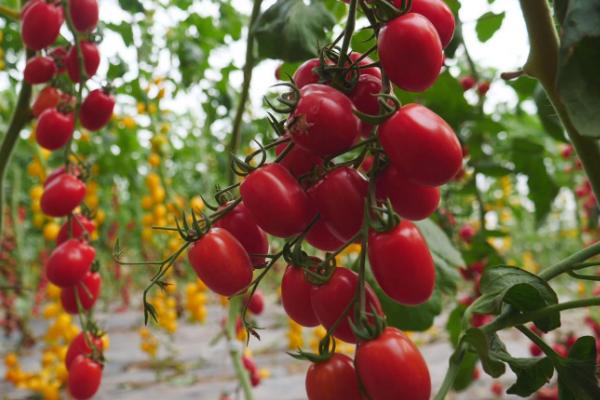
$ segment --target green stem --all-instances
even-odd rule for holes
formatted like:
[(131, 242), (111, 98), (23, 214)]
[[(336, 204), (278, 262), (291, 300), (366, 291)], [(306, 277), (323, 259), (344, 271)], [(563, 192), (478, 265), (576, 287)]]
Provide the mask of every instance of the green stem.
[(455, 351), (452, 356), (449, 363), (448, 369), (445, 376), (441, 386), (433, 400), (445, 400), (448, 393), (452, 388), (455, 380), (459, 372), (460, 366), (466, 354), (466, 351), (462, 342)]
[(577, 252), (554, 265), (541, 271), (539, 275), (541, 278), (547, 281), (551, 280), (564, 273), (573, 270), (580, 269), (583, 262), (599, 254), (600, 254), (600, 241), (590, 246)]
[(236, 341), (235, 343), (236, 329), (236, 322), (242, 302), (242, 296), (236, 296), (230, 300), (228, 318), (226, 326), (226, 335), (228, 343), (231, 360), (237, 377), (243, 391), (245, 400), (253, 400), (252, 388), (248, 374), (242, 363), (240, 354)]
[(338, 67), (343, 68), (346, 62), (347, 58), (346, 58), (355, 26), (356, 12), (358, 0), (351, 0), (349, 8), (349, 12), (344, 33), (344, 37), (338, 63)]
[(20, 16), (20, 11), (12, 9), (12, 8), (2, 5), (0, 5), (0, 16), (5, 18), (8, 19), (16, 20), (16, 21), (20, 20), (21, 14)]
[(534, 343), (548, 356), (552, 357), (556, 357), (557, 355), (555, 351), (539, 336), (530, 330), (530, 329), (523, 325), (518, 325), (514, 327), (521, 332), (526, 336)]

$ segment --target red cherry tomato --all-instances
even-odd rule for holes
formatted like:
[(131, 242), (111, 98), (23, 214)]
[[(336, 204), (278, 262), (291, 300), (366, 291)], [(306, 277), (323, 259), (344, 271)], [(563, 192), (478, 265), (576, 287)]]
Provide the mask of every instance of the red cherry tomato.
[(74, 238), (81, 239), (84, 237), (84, 231), (91, 235), (96, 229), (96, 225), (95, 222), (82, 215), (73, 215), (70, 221), (65, 222), (60, 229), (56, 239), (56, 244), (57, 246), (61, 244), (70, 238)]
[(77, 300), (75, 294), (77, 290), (79, 302), (83, 310), (88, 310), (92, 308), (96, 302), (100, 293), (101, 287), (101, 279), (99, 274), (97, 273), (88, 272), (76, 286), (63, 288), (61, 290), (61, 303), (66, 312), (72, 314), (77, 314), (78, 312)]
[(332, 252), (340, 248), (345, 242), (337, 238), (330, 226), (320, 218), (310, 229), (306, 236), (306, 241), (312, 246), (320, 250), (328, 252)]
[(349, 167), (340, 167), (331, 171), (320, 181), (307, 191), (316, 206), (320, 216), (339, 240), (346, 242), (358, 233), (363, 224), (365, 203), (368, 190), (368, 184), (364, 177), (357, 171)]
[(84, 199), (86, 192), (86, 185), (76, 177), (68, 173), (64, 173), (54, 178), (51, 182), (46, 185), (41, 200), (41, 208), (44, 214), (54, 217), (64, 217), (71, 213)]
[(57, 74), (61, 74), (67, 71), (66, 70), (65, 59), (68, 53), (66, 49), (62, 46), (60, 46), (55, 48), (49, 52), (48, 56), (52, 58), (57, 68)]
[(490, 88), (491, 84), (489, 81), (484, 81), (480, 83), (477, 88), (477, 92), (481, 97), (485, 96), (488, 92)]
[(64, 114), (55, 109), (47, 109), (39, 116), (38, 123), (36, 130), (36, 142), (42, 147), (48, 150), (56, 150), (64, 146), (72, 137), (74, 130), (74, 117), (73, 113)]
[[(443, 49), (450, 43), (454, 34), (455, 26), (455, 19), (453, 13), (443, 0), (412, 0), (411, 12), (423, 15), (425, 17), (433, 24), (439, 35)], [(401, 6), (402, 0), (395, 0), (394, 3), (397, 7)]]
[(371, 400), (407, 399), (414, 400), (429, 400), (431, 393), (431, 382), (428, 368), (420, 352), (405, 334), (395, 328), (387, 327), (379, 337), (371, 341), (360, 343), (356, 350), (355, 365), (359, 378)]
[(382, 233), (371, 231), (369, 235), (368, 245), (368, 253), (371, 269), (377, 281), (385, 293), (396, 302), (407, 305), (417, 305), (425, 302), (431, 297), (435, 284), (435, 269), (432, 257), (427, 244), (415, 225), (409, 221), (404, 220), (390, 231)]
[(237, 239), (227, 230), (217, 227), (212, 229), (199, 240), (193, 244), (188, 254), (189, 261), (195, 270), (199, 278), (214, 292), (223, 296), (231, 296), (245, 289), (252, 282), (252, 271), (251, 262), (247, 252)]
[(360, 120), (353, 114), (353, 102), (342, 93), (328, 86), (320, 84), (310, 84), (301, 89), (301, 97), (294, 111), (287, 122), (287, 128), (294, 142), (299, 146), (316, 155), (323, 157), (340, 153), (352, 147), (359, 135)]
[[(100, 61), (100, 53), (95, 43), (87, 41), (82, 41), (80, 44), (81, 55), (84, 63), (84, 70), (86, 74), (86, 79), (91, 78), (97, 71)], [(69, 51), (65, 60), (67, 70), (70, 80), (79, 84), (80, 78), (79, 64), (77, 54), (77, 49), (74, 45)]]
[(41, 90), (32, 106), (32, 112), (35, 118), (40, 116), (45, 110), (55, 108), (59, 103), (62, 97), (62, 93), (57, 89), (53, 87), (49, 86)]
[[(371, 115), (378, 115), (380, 111), (380, 107), (377, 95), (382, 92), (382, 80), (370, 74), (363, 74), (359, 76), (358, 81), (350, 97), (352, 100), (357, 110), (363, 113)], [(361, 134), (364, 136), (370, 136), (373, 126), (361, 120)]]
[(251, 257), (252, 264), (256, 268), (264, 267), (266, 264), (266, 257), (257, 255), (263, 254), (267, 254), (269, 250), (269, 245), (266, 233), (258, 226), (253, 216), (244, 204), (240, 203), (232, 210), (214, 224), (214, 226), (225, 229), (231, 233), (240, 243)]
[(99, 9), (97, 0), (69, 0), (69, 8), (75, 29), (80, 32), (90, 32), (94, 30), (98, 23), (99, 17)]
[(101, 383), (103, 366), (97, 362), (83, 355), (78, 355), (73, 361), (69, 370), (68, 384), (69, 392), (74, 399), (79, 400), (91, 399), (98, 390)]
[(93, 350), (89, 345), (88, 347), (88, 341), (100, 351), (104, 350), (103, 349), (103, 343), (102, 338), (98, 337), (94, 337), (88, 333), (87, 336), (88, 340), (87, 342), (83, 332), (82, 332), (77, 335), (69, 345), (65, 358), (65, 365), (68, 370), (77, 356), (82, 355), (87, 356), (92, 354)]
[[(361, 75), (370, 75), (377, 79), (381, 80), (382, 78), (381, 70), (376, 66), (366, 67), (366, 66), (374, 64), (374, 60), (367, 56), (358, 61), (358, 66), (362, 68), (359, 69)], [(349, 56), (350, 60), (354, 63), (363, 56), (361, 53), (356, 52), (352, 52)]]
[(395, 166), (390, 164), (382, 172), (376, 179), (377, 198), (383, 201), (389, 197), (395, 211), (403, 218), (411, 220), (420, 220), (428, 218), (437, 209), (440, 199), (440, 190), (434, 187), (421, 185), (412, 181), (398, 170)]
[(463, 241), (467, 243), (471, 243), (472, 240), (476, 234), (475, 228), (471, 225), (470, 224), (466, 224), (461, 227), (459, 231), (459, 235)]
[[(314, 327), (319, 325), (319, 321), (316, 316), (311, 304), (311, 291), (313, 286), (305, 279), (303, 269), (289, 264), (283, 276), (281, 287), (281, 298), (283, 307), (288, 316), (293, 320), (299, 324), (306, 327)], [(319, 263), (319, 259), (315, 259), (315, 263)]]
[(47, 3), (44, 1), (32, 1), (23, 13), (21, 27), (21, 35), (25, 44), (29, 49), (37, 51), (45, 48), (55, 42), (58, 37), (63, 20), (63, 12), (61, 7), (56, 5)]
[(89, 271), (92, 263), (94, 260), (96, 252), (93, 247), (82, 241), (75, 239), (70, 239), (59, 246), (52, 252), (46, 263), (46, 274), (49, 281), (62, 288), (71, 287), (79, 283)]
[(359, 400), (363, 399), (360, 389), (358, 380), (352, 359), (346, 355), (335, 353), (329, 360), (312, 364), (308, 369), (305, 383), (308, 400)]
[[(44, 184), (44, 188), (48, 187), (52, 181), (53, 181), (60, 176), (66, 173), (67, 169), (63, 166), (60, 167), (54, 170), (47, 176), (45, 181)], [(80, 173), (79, 168), (75, 167), (71, 169), (71, 174), (76, 177), (80, 177)]]
[[(354, 272), (345, 268), (336, 268), (329, 282), (323, 285), (313, 287), (311, 294), (311, 301), (314, 312), (321, 324), (328, 330), (342, 314), (354, 298), (358, 283), (358, 275)], [(349, 320), (354, 321), (354, 313), (351, 307), (346, 317), (342, 319), (334, 333), (335, 337), (349, 343), (356, 343), (357, 339), (351, 329)], [(379, 300), (369, 285), (367, 283), (366, 290), (366, 309), (368, 313), (376, 312), (381, 315), (383, 314)]]
[(279, 164), (268, 164), (250, 173), (242, 183), (240, 187), (240, 192), (243, 202), (253, 216), (260, 227), (269, 234), (279, 237), (288, 237), (300, 233), (309, 225), (315, 214), (310, 200), (298, 182), (285, 167)]
[(470, 76), (466, 76), (459, 78), (459, 82), (465, 92), (471, 89), (476, 85), (476, 81), (473, 77), (469, 75)]
[(531, 343), (529, 347), (530, 354), (534, 357), (538, 357), (542, 355), (543, 353), (542, 349), (537, 345), (535, 343)]
[(439, 36), (435, 28), (428, 19), (419, 14), (409, 13), (393, 19), (380, 30), (378, 43), (381, 66), (394, 84), (404, 90), (414, 92), (422, 92), (431, 86), (439, 75), (443, 62), (442, 47)]
[(317, 58), (308, 60), (298, 67), (293, 76), (293, 80), (296, 86), (300, 89), (307, 85), (311, 84), (318, 83), (320, 79), (319, 75), (317, 71), (320, 66), (320, 60)]
[(80, 117), (83, 127), (91, 131), (98, 131), (108, 124), (112, 116), (115, 104), (115, 100), (113, 96), (101, 89), (96, 89), (91, 92), (82, 103)]
[[(297, 178), (312, 171), (315, 166), (323, 164), (323, 160), (319, 157), (304, 149), (296, 145), (295, 144), (279, 163), (285, 167)], [(279, 156), (287, 147), (290, 143), (280, 143), (275, 149), (276, 155)]]
[(439, 116), (424, 106), (416, 104), (407, 104), (379, 127), (379, 138), (384, 150), (394, 165), (414, 182), (429, 186), (439, 186), (448, 182), (456, 175), (462, 166), (462, 148), (459, 141), (451, 127)]
[(265, 302), (263, 293), (259, 290), (257, 290), (250, 298), (248, 302), (248, 310), (252, 313), (256, 315), (259, 315), (263, 313), (265, 306)]
[(57, 68), (52, 58), (43, 56), (35, 56), (37, 57), (30, 58), (27, 63), (24, 72), (24, 80), (28, 83), (32, 85), (44, 83), (50, 81), (54, 77), (57, 72)]
[(499, 382), (494, 382), (491, 387), (490, 389), (493, 394), (497, 397), (503, 396), (502, 395), (504, 390), (502, 384)]

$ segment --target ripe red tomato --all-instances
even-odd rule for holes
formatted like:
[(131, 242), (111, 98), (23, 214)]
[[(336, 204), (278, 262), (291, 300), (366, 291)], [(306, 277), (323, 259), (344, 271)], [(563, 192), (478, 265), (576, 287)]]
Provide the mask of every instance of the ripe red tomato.
[[(328, 330), (342, 314), (354, 298), (358, 283), (358, 276), (355, 272), (339, 266), (334, 272), (329, 282), (323, 285), (313, 287), (310, 297), (313, 309), (320, 323)], [(354, 321), (354, 314), (352, 306), (347, 315), (339, 324), (334, 333), (335, 337), (349, 343), (356, 343), (357, 339), (351, 329), (349, 320)], [(370, 286), (366, 283), (366, 308), (367, 312), (372, 313), (374, 309), (378, 314), (383, 315), (380, 303), (378, 299)]]
[[(304, 149), (296, 145), (295, 144), (292, 148), (279, 163), (285, 167), (297, 178), (312, 171), (315, 166), (320, 166), (323, 164), (323, 160), (319, 157)], [(276, 155), (279, 156), (287, 147), (290, 143), (280, 143), (275, 149)]]
[(486, 95), (490, 88), (491, 84), (489, 81), (484, 81), (480, 83), (479, 84), (477, 88), (477, 93), (482, 97)]
[(75, 29), (80, 32), (90, 32), (94, 30), (98, 23), (99, 17), (99, 9), (97, 0), (69, 0), (69, 8)]
[(265, 306), (265, 302), (264, 295), (261, 290), (257, 290), (250, 298), (248, 302), (248, 310), (252, 313), (256, 315), (259, 315), (263, 313)]
[(21, 31), (21, 35), (26, 46), (32, 50), (38, 51), (47, 47), (57, 40), (63, 20), (63, 12), (61, 7), (56, 5), (47, 3), (44, 1), (32, 1), (24, 11), (22, 16)]
[(92, 308), (96, 302), (100, 293), (101, 287), (101, 276), (97, 273), (88, 272), (79, 283), (72, 287), (66, 287), (61, 289), (61, 303), (66, 312), (72, 314), (77, 314), (78, 312), (77, 301), (75, 296), (75, 292), (77, 289), (79, 301), (83, 310), (88, 310)]
[(398, 17), (389, 22), (380, 30), (378, 43), (381, 66), (394, 84), (404, 90), (414, 92), (422, 92), (431, 86), (435, 81), (440, 73), (443, 62), (442, 44), (435, 28), (428, 19), (419, 14), (409, 13)]
[(74, 214), (71, 219), (69, 225), (68, 221), (63, 224), (57, 236), (56, 241), (57, 246), (61, 244), (70, 238), (83, 239), (84, 235), (84, 229), (88, 234), (92, 234), (96, 230), (96, 226), (95, 222), (82, 215)]
[(450, 126), (439, 116), (424, 106), (416, 104), (407, 104), (379, 127), (379, 138), (384, 150), (394, 165), (414, 182), (429, 186), (440, 186), (450, 181), (458, 172), (462, 166), (463, 157), (461, 144)]
[(365, 203), (368, 190), (368, 181), (356, 170), (346, 166), (333, 169), (320, 181), (308, 190), (309, 195), (316, 206), (320, 216), (339, 240), (346, 242), (359, 232), (363, 224)]
[(491, 385), (490, 389), (493, 394), (497, 397), (503, 396), (502, 395), (504, 390), (501, 382), (495, 382)]
[(102, 373), (103, 368), (101, 364), (83, 355), (78, 355), (73, 361), (69, 370), (68, 384), (69, 392), (74, 399), (80, 400), (91, 399), (98, 390), (101, 383)]
[(68, 53), (64, 46), (58, 46), (49, 52), (48, 56), (53, 59), (55, 64), (57, 68), (57, 74), (61, 74), (67, 71), (66, 70), (65, 59)]
[(476, 234), (476, 230), (475, 229), (472, 225), (468, 224), (464, 224), (460, 229), (459, 231), (459, 235), (463, 241), (467, 243), (471, 243), (472, 240)]
[[(450, 42), (454, 34), (455, 26), (455, 19), (453, 13), (443, 0), (412, 0), (411, 12), (423, 15), (425, 17), (433, 24), (439, 35), (443, 48), (445, 48)], [(394, 3), (398, 8), (401, 4), (402, 0), (395, 0)]]
[(371, 400), (407, 399), (414, 400), (429, 400), (431, 393), (431, 382), (428, 368), (420, 352), (405, 334), (396, 328), (387, 327), (378, 338), (358, 345), (355, 358), (355, 365), (359, 378)]
[(535, 343), (531, 343), (529, 347), (530, 354), (534, 357), (538, 357), (542, 355), (543, 353), (542, 349), (537, 345)]
[[(77, 335), (69, 345), (65, 358), (65, 365), (68, 370), (77, 356), (82, 355), (87, 356), (93, 353), (93, 349), (88, 344), (85, 337), (83, 331)], [(101, 337), (95, 337), (88, 333), (87, 335), (88, 339), (99, 351), (103, 351), (103, 342)]]
[[(269, 245), (266, 233), (258, 226), (253, 216), (244, 204), (240, 203), (232, 210), (214, 224), (215, 227), (226, 229), (240, 242), (251, 258), (252, 265), (256, 268), (264, 267), (266, 263), (266, 258), (258, 255), (268, 254), (269, 250)], [(227, 207), (226, 203), (222, 208)]]
[(57, 68), (52, 58), (43, 56), (35, 56), (37, 57), (30, 58), (27, 63), (24, 72), (24, 80), (28, 83), (32, 85), (44, 83), (50, 81), (54, 77), (57, 72)]
[(320, 66), (320, 61), (317, 57), (312, 59), (308, 60), (298, 67), (293, 76), (293, 80), (296, 86), (300, 89), (307, 85), (317, 83), (319, 82), (320, 78), (317, 70)]
[(112, 116), (115, 104), (115, 98), (107, 92), (101, 89), (96, 89), (89, 93), (89, 94), (83, 102), (81, 106), (80, 120), (83, 127), (91, 131), (98, 131), (108, 124)]
[(63, 114), (54, 108), (45, 110), (40, 116), (38, 120), (38, 124), (36, 130), (36, 142), (42, 147), (48, 150), (55, 150), (62, 147), (70, 141), (74, 131), (74, 117), (73, 113)]
[(476, 81), (475, 80), (472, 76), (468, 75), (469, 76), (464, 76), (460, 78), (459, 77), (459, 82), (461, 85), (464, 91), (467, 91), (471, 89), (476, 85)]
[[(68, 171), (67, 170), (64, 165), (54, 170), (47, 176), (45, 181), (44, 184), (44, 188), (48, 187), (52, 181), (53, 181), (60, 176), (66, 173)], [(80, 177), (80, 173), (79, 168), (75, 167), (71, 167), (71, 174), (76, 177)]]
[(295, 144), (316, 155), (324, 157), (342, 152), (352, 147), (359, 135), (360, 120), (352, 113), (354, 108), (351, 100), (342, 93), (331, 87), (320, 84), (310, 84), (301, 89), (301, 97), (294, 111), (288, 120), (287, 128)]
[(340, 248), (345, 242), (337, 238), (329, 225), (320, 218), (311, 228), (306, 236), (306, 241), (314, 247), (320, 250), (328, 252), (332, 252)]
[(223, 296), (231, 296), (244, 290), (252, 281), (252, 268), (250, 258), (242, 245), (229, 231), (221, 228), (215, 227), (193, 244), (188, 254), (189, 261), (195, 270), (199, 278), (214, 292)]
[[(381, 71), (378, 67), (374, 66), (365, 68), (367, 65), (371, 65), (375, 62), (371, 58), (367, 56), (362, 59), (362, 60), (358, 62), (358, 66), (363, 68), (360, 68), (360, 75), (370, 75), (380, 80), (382, 79)], [(357, 52), (352, 52), (349, 56), (350, 60), (354, 63), (360, 58), (362, 57), (362, 54)]]
[[(306, 327), (314, 327), (319, 325), (319, 321), (316, 316), (310, 300), (311, 293), (313, 286), (305, 279), (303, 269), (289, 264), (283, 276), (281, 286), (281, 298), (283, 307), (288, 316), (293, 320), (299, 324)], [(319, 263), (319, 259), (315, 259), (315, 263)]]
[[(350, 97), (352, 100), (357, 110), (363, 113), (371, 115), (378, 115), (380, 111), (380, 107), (377, 95), (382, 92), (382, 80), (370, 74), (363, 74), (359, 76), (358, 81)], [(373, 126), (361, 120), (361, 133), (363, 136), (367, 136), (371, 133)]]
[(417, 305), (425, 302), (431, 297), (435, 284), (435, 269), (432, 257), (426, 242), (415, 225), (411, 221), (403, 220), (391, 231), (382, 233), (371, 231), (369, 235), (368, 246), (368, 253), (371, 269), (377, 281), (385, 293), (396, 302), (407, 305)]
[(32, 106), (32, 112), (35, 118), (39, 117), (44, 111), (48, 109), (55, 108), (59, 103), (62, 97), (62, 93), (57, 89), (51, 86), (49, 86), (41, 90)]
[(394, 165), (389, 164), (376, 179), (377, 198), (382, 201), (389, 198), (395, 211), (402, 217), (411, 220), (421, 220), (429, 217), (437, 209), (440, 199), (440, 190), (435, 187), (421, 185), (412, 181), (397, 169)]
[(62, 288), (74, 286), (79, 283), (90, 270), (91, 265), (94, 260), (96, 253), (95, 249), (85, 242), (75, 239), (70, 239), (59, 246), (52, 252), (46, 263), (46, 274), (49, 281)]
[(307, 372), (305, 384), (308, 400), (359, 400), (363, 399), (360, 389), (358, 380), (352, 359), (344, 354), (334, 353), (331, 358), (326, 361), (311, 364)]
[(313, 207), (308, 196), (298, 182), (285, 167), (279, 164), (268, 164), (250, 173), (242, 183), (240, 187), (240, 192), (243, 202), (253, 216), (260, 227), (269, 234), (279, 237), (288, 237), (300, 233), (309, 225), (315, 214)]
[[(95, 43), (87, 41), (81, 41), (80, 44), (81, 53), (84, 64), (84, 68), (86, 75), (86, 79), (91, 78), (96, 72), (100, 63), (100, 53)], [(69, 51), (65, 59), (68, 75), (72, 82), (79, 83), (80, 81), (80, 73), (76, 47), (74, 46)]]
[(86, 185), (80, 180), (67, 172), (57, 176), (49, 183), (45, 187), (41, 200), (41, 208), (44, 214), (54, 217), (64, 217), (71, 213), (84, 199), (86, 192)]

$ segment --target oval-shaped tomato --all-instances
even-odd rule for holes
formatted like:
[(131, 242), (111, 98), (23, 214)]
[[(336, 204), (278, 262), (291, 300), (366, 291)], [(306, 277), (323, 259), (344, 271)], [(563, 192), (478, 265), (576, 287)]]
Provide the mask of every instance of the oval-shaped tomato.
[(51, 254), (46, 263), (46, 274), (49, 281), (62, 288), (74, 286), (79, 283), (90, 270), (91, 265), (94, 260), (96, 253), (95, 249), (85, 242), (75, 239), (71, 239), (58, 246)]
[(63, 224), (57, 236), (56, 241), (57, 246), (61, 244), (70, 238), (83, 239), (85, 235), (84, 234), (86, 231), (89, 236), (96, 230), (96, 226), (95, 222), (82, 215), (74, 214), (71, 219)]
[(65, 365), (68, 370), (77, 356), (82, 355), (87, 356), (92, 354), (93, 350), (88, 344), (88, 342), (94, 346), (95, 346), (97, 350), (101, 352), (103, 349), (103, 341), (101, 337), (95, 337), (88, 333), (87, 336), (88, 340), (87, 342), (83, 332), (82, 332), (77, 335), (69, 345), (65, 358)]
[(62, 173), (52, 179), (52, 181), (46, 185), (41, 200), (41, 208), (44, 214), (54, 217), (64, 217), (71, 213), (76, 207), (80, 205), (84, 198), (86, 193), (86, 185), (80, 180), (74, 176), (68, 173)]
[[(342, 315), (344, 311), (353, 300), (358, 286), (358, 276), (355, 272), (339, 266), (334, 272), (330, 280), (326, 284), (314, 287), (311, 292), (311, 301), (313, 309), (320, 323), (327, 329), (331, 328), (338, 318), (343, 318), (334, 332), (335, 337), (349, 343), (356, 343), (357, 339), (352, 331), (349, 321), (354, 321), (354, 311), (351, 306), (347, 314), (344, 318)], [(366, 311), (370, 313), (375, 312), (382, 316), (383, 314), (379, 300), (368, 283), (366, 285)]]
[(56, 150), (62, 147), (69, 142), (73, 134), (75, 125), (73, 113), (64, 114), (53, 108), (45, 110), (39, 117), (36, 132), (36, 142), (42, 147), (48, 150)]
[(69, 370), (68, 385), (69, 391), (75, 400), (84, 400), (89, 399), (95, 395), (99, 388), (101, 383), (103, 366), (97, 362), (83, 355), (78, 355), (73, 361)]
[(210, 229), (208, 233), (194, 243), (188, 253), (189, 260), (200, 279), (214, 292), (223, 296), (231, 296), (244, 290), (252, 282), (252, 268), (250, 258), (242, 245), (230, 232), (222, 228), (215, 227)]
[(80, 118), (82, 126), (91, 131), (98, 131), (108, 124), (113, 114), (115, 103), (114, 97), (107, 92), (101, 89), (96, 89), (89, 93), (89, 94), (83, 102), (81, 106)]
[(376, 178), (377, 198), (382, 201), (384, 201), (389, 198), (395, 211), (403, 218), (411, 220), (420, 220), (428, 218), (437, 209), (440, 199), (440, 192), (439, 188), (421, 185), (410, 180), (406, 175), (402, 173), (392, 164), (389, 164)]
[(248, 311), (256, 315), (259, 315), (263, 313), (265, 306), (265, 302), (264, 295), (261, 290), (256, 290), (254, 294), (247, 300), (248, 304)]
[(62, 97), (61, 91), (51, 86), (49, 86), (41, 90), (32, 106), (32, 113), (36, 118), (40, 116), (43, 112), (49, 109), (55, 108), (59, 103)]
[(309, 195), (315, 204), (320, 216), (339, 240), (346, 242), (358, 233), (363, 224), (365, 203), (368, 190), (368, 181), (355, 169), (343, 166), (330, 171), (324, 178), (308, 190)]
[(414, 400), (429, 400), (431, 393), (431, 382), (428, 368), (420, 352), (405, 334), (395, 328), (388, 327), (378, 338), (358, 345), (355, 358), (355, 365), (359, 379), (371, 400), (409, 399)]
[(310, 223), (315, 215), (315, 211), (308, 196), (298, 182), (285, 167), (279, 164), (268, 164), (250, 173), (242, 183), (240, 187), (240, 193), (244, 203), (262, 229), (273, 236), (286, 237), (301, 233)]
[[(292, 265), (288, 265), (283, 277), (281, 285), (281, 297), (283, 308), (288, 316), (297, 323), (305, 327), (314, 327), (320, 324), (312, 307), (311, 300), (311, 293), (313, 286), (305, 279), (303, 269)], [(319, 263), (319, 259), (315, 259), (315, 263)]]
[(318, 83), (320, 79), (320, 77), (317, 71), (320, 66), (320, 61), (317, 57), (304, 62), (303, 64), (298, 67), (293, 76), (293, 81), (298, 88), (300, 89), (307, 85), (311, 84)]
[(52, 58), (43, 56), (36, 56), (28, 60), (24, 72), (24, 80), (28, 83), (32, 85), (44, 83), (50, 81), (54, 77), (57, 72), (57, 68)]
[[(291, 150), (287, 152), (283, 159), (279, 163), (288, 169), (294, 176), (298, 178), (312, 171), (314, 167), (323, 165), (323, 159), (296, 145), (294, 145)], [(291, 144), (288, 142), (279, 144), (275, 149), (276, 155), (278, 156)]]
[(360, 121), (353, 113), (354, 108), (351, 100), (342, 93), (331, 87), (320, 84), (310, 84), (300, 90), (301, 95), (297, 105), (287, 122), (286, 126), (295, 144), (319, 156), (324, 157), (340, 153), (352, 147), (359, 135)]
[(99, 9), (97, 0), (69, 0), (69, 8), (75, 29), (80, 32), (90, 32), (94, 30), (98, 23), (99, 17)]
[(306, 236), (306, 241), (312, 246), (320, 250), (328, 252), (333, 252), (341, 247), (345, 242), (337, 238), (330, 226), (320, 218), (310, 229)]
[(463, 155), (461, 145), (456, 135), (450, 126), (439, 116), (424, 106), (417, 104), (409, 104), (401, 108), (395, 115), (379, 126), (379, 138), (384, 150), (394, 165), (409, 178), (415, 182), (429, 186), (440, 186), (450, 181), (458, 172), (462, 166)]
[(381, 66), (393, 83), (405, 91), (420, 92), (425, 90), (433, 84), (439, 75), (443, 64), (443, 57), (441, 41), (435, 28), (428, 19), (419, 14), (407, 13), (394, 19), (388, 23), (380, 30), (378, 44)]
[[(378, 115), (380, 111), (380, 107), (377, 95), (379, 95), (382, 91), (382, 80), (370, 74), (363, 74), (359, 76), (358, 81), (353, 91), (350, 96), (357, 110), (363, 113), (371, 115)], [(371, 133), (373, 126), (361, 120), (361, 133), (363, 136), (367, 136)]]
[[(47, 176), (45, 181), (44, 182), (44, 188), (48, 187), (55, 179), (64, 174), (68, 172), (64, 165), (54, 170)], [(71, 165), (70, 173), (75, 177), (79, 177), (80, 176), (80, 172), (78, 167)]]
[(23, 14), (21, 25), (21, 34), (23, 41), (28, 48), (32, 50), (38, 51), (47, 47), (57, 40), (63, 20), (63, 12), (61, 7), (44, 1), (32, 1)]
[[(84, 64), (84, 70), (86, 74), (86, 80), (92, 77), (96, 73), (100, 63), (100, 53), (95, 43), (87, 41), (81, 41), (80, 44), (81, 54)], [(77, 49), (74, 45), (69, 51), (65, 60), (67, 70), (69, 77), (73, 82), (78, 83), (80, 82), (80, 77), (79, 64), (77, 54)]]
[(62, 288), (60, 296), (62, 305), (66, 312), (72, 314), (78, 314), (78, 309), (75, 291), (77, 291), (79, 302), (83, 310), (88, 310), (92, 308), (96, 302), (100, 293), (101, 287), (101, 276), (97, 273), (88, 272), (79, 283), (72, 287)]
[(358, 380), (353, 362), (351, 358), (343, 354), (335, 353), (331, 358), (325, 361), (312, 364), (308, 369), (305, 383), (308, 400), (359, 400), (363, 399), (360, 389)]
[[(453, 13), (443, 0), (412, 0), (410, 12), (420, 14), (426, 17), (433, 25), (436, 29), (440, 38), (443, 48), (445, 48), (450, 42), (454, 34), (455, 26), (455, 19)], [(398, 7), (401, 6), (402, 0), (394, 0), (394, 4)]]
[(266, 255), (269, 251), (269, 245), (266, 233), (258, 226), (253, 216), (244, 204), (240, 203), (223, 217), (218, 220), (213, 226), (228, 230), (240, 243), (251, 257), (252, 265), (256, 268), (264, 267), (266, 264), (266, 258), (259, 255)]
[(371, 269), (378, 283), (386, 294), (396, 302), (407, 305), (415, 305), (422, 304), (430, 298), (435, 286), (435, 269), (433, 260), (427, 244), (417, 228), (411, 221), (403, 220), (394, 228), (390, 231), (381, 233), (373, 231), (370, 232), (368, 242), (368, 253)]

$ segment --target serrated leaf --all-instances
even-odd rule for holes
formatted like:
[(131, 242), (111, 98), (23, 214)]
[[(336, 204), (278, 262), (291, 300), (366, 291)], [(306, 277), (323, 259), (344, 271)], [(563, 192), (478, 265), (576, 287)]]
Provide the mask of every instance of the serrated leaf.
[(505, 17), (505, 13), (503, 12), (496, 14), (492, 12), (487, 12), (478, 19), (475, 27), (478, 39), (482, 42), (485, 42), (492, 38), (493, 36), (501, 27)]

